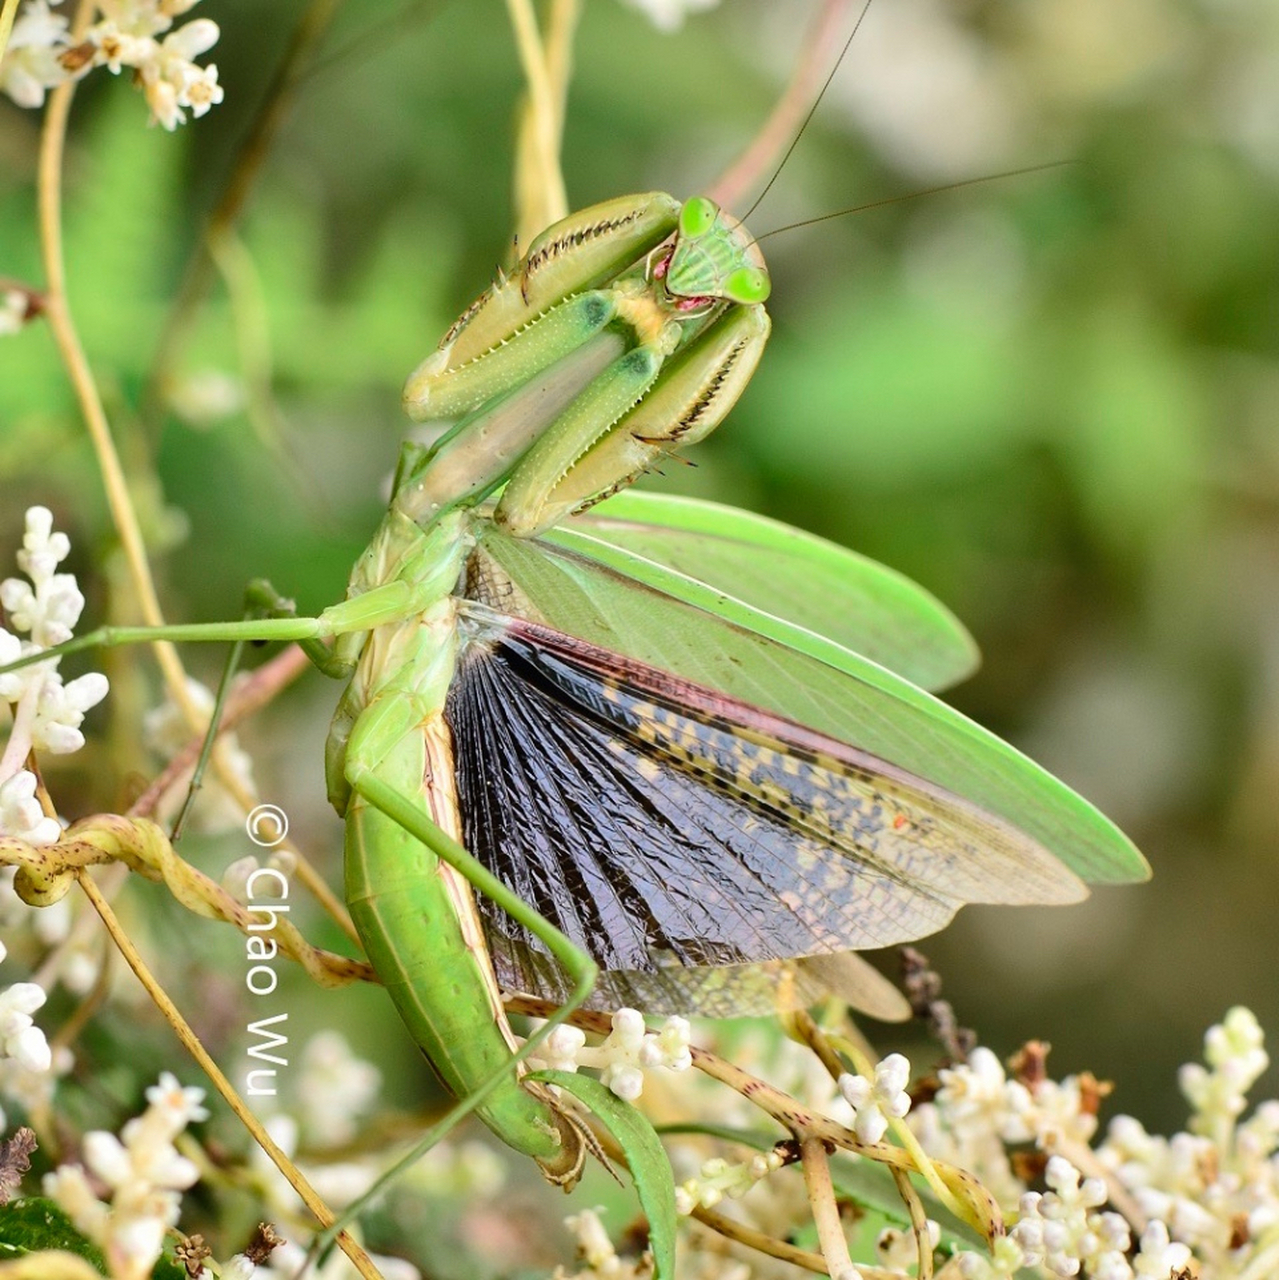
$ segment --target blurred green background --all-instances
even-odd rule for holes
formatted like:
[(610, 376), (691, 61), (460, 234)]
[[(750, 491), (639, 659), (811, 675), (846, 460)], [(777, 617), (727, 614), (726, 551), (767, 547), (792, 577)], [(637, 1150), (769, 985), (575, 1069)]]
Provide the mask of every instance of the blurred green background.
[[(976, 633), (986, 664), (951, 700), (1082, 790), (1132, 835), (1156, 870), (1150, 886), (1100, 892), (1084, 907), (1053, 911), (967, 910), (947, 933), (926, 943), (962, 1019), (1001, 1053), (1033, 1035), (1053, 1042), (1053, 1074), (1087, 1068), (1120, 1084), (1112, 1105), (1163, 1129), (1180, 1123), (1175, 1066), (1198, 1055), (1203, 1029), (1240, 1001), (1279, 1035), (1279, 91), (1279, 8), (1264, 0), (877, 0), (793, 157), (750, 222), (757, 233), (809, 216), (1005, 170), (1067, 159), (1067, 166), (891, 205), (768, 239), (775, 335), (757, 378), (721, 432), (655, 484), (738, 503), (817, 531), (895, 566), (935, 591)], [(77, 94), (66, 187), (70, 299), (103, 386), (173, 619), (233, 617), (248, 577), (267, 574), (308, 612), (334, 600), (373, 526), (403, 428), (398, 391), (405, 375), (510, 254), (512, 116), (521, 76), (498, 0), (411, 6), (365, 0), (342, 10), (318, 66), (303, 81), (242, 229), (262, 294), (254, 359), (269, 364), (273, 399), (242, 412), (242, 371), (225, 290), (216, 285), (185, 357), (172, 411), (148, 420), (137, 411), (169, 298), (302, 5), (208, 0), (198, 10), (223, 26), (216, 59), (227, 102), (173, 136), (145, 127), (145, 106), (128, 84), (98, 72)], [(615, 0), (587, 0), (568, 119), (564, 166), (574, 206), (630, 190), (703, 188), (753, 136), (788, 73), (812, 6), (728, 0), (670, 37)], [(17, 547), (25, 505), (44, 502), (72, 536), (93, 619), (130, 613), (94, 461), (43, 325), (0, 340), (0, 548)], [(263, 794), (287, 806), (299, 835), (336, 882), (340, 835), (322, 800), (321, 739), (336, 691), (311, 676), (254, 728)], [(0, 274), (39, 282), (31, 192), (39, 116), (0, 106)], [(143, 671), (111, 656), (118, 693), (111, 743), (56, 783), (65, 813), (117, 801), (124, 771), (149, 767), (135, 740)]]

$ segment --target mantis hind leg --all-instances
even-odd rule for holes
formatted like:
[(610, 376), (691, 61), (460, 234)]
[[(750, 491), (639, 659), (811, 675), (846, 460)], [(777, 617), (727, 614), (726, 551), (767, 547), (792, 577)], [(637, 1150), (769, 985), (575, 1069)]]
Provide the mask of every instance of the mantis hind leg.
[[(348, 901), (368, 949), (410, 1030), (456, 1095), (464, 1098), (449, 1126), (488, 1101), (482, 1117), (508, 1144), (535, 1157), (553, 1182), (575, 1180), (581, 1147), (578, 1132), (564, 1132), (564, 1115), (539, 1088), (514, 1085), (513, 1071), (583, 1004), (595, 984), (596, 964), (524, 901), (520, 900), (423, 809), (420, 795), (411, 794), (385, 776), (396, 771), (390, 759), (377, 771), (357, 755), (347, 760), (347, 779), (356, 797), (375, 813), (348, 811)], [(427, 861), (405, 874), (405, 864), (414, 851), (396, 846), (397, 832), (449, 867), (542, 940), (575, 983), (568, 1001), (517, 1050), (480, 1016), (488, 1012), (473, 965), (488, 966), (472, 942), (465, 957), (458, 955), (458, 910), (427, 895), (439, 887)], [(377, 830), (376, 818), (389, 819), (395, 831)], [(504, 1081), (512, 1092), (494, 1096)], [(554, 1143), (547, 1143), (550, 1128), (559, 1133)]]

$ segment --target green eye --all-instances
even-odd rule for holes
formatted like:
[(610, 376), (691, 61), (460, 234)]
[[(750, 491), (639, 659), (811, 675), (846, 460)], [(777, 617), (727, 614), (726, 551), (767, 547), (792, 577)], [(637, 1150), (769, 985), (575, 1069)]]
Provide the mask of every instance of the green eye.
[(771, 282), (766, 270), (754, 267), (742, 267), (733, 271), (727, 278), (724, 288), (724, 295), (731, 301), (746, 305), (762, 303), (768, 298), (771, 290)]
[(718, 206), (710, 199), (703, 197), (692, 197), (684, 203), (679, 213), (679, 231), (682, 236), (692, 238), (700, 237), (708, 232), (714, 224), (719, 213)]

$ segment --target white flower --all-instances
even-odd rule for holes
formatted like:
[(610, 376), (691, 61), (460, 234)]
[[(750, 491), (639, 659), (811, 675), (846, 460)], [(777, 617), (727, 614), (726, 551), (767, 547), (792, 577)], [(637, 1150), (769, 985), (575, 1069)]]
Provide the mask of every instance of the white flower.
[(648, 1032), (642, 1014), (633, 1009), (623, 1008), (614, 1013), (610, 1035), (597, 1047), (587, 1046), (581, 1032), (566, 1026), (558, 1027), (536, 1056), (538, 1062), (573, 1073), (583, 1066), (600, 1070), (601, 1082), (622, 1100), (633, 1102), (643, 1094), (643, 1071), (657, 1068), (681, 1072), (691, 1066), (690, 1029), (688, 1021), (677, 1016), (668, 1017), (659, 1033)]
[[(148, 1277), (161, 1253), (167, 1228), (176, 1224), (176, 1204), (170, 1214), (158, 1206), (149, 1206), (134, 1213), (118, 1214), (104, 1248), (112, 1275)], [(166, 1220), (172, 1215), (173, 1221)]]
[(200, 68), (193, 60), (208, 51), (219, 38), (218, 26), (208, 19), (196, 19), (171, 32), (174, 18), (190, 10), (196, 0), (99, 0), (100, 19), (85, 31), (83, 45), (70, 46), (67, 19), (50, 11), (47, 0), (29, 0), (13, 28), (8, 50), (0, 64), (0, 89), (23, 107), (39, 107), (43, 102), (47, 89), (102, 65), (115, 74), (127, 67), (135, 71), (155, 121), (170, 131), (186, 119), (182, 108), (189, 108), (198, 118), (223, 99), (215, 66)]
[[(22, 695), (31, 676), (30, 669), (23, 669), (18, 671), (0, 675), (0, 698), (15, 703)], [(23, 643), (18, 637), (4, 628), (0, 628), (0, 667), (5, 666), (24, 656), (25, 651)]]
[(106, 677), (100, 673), (91, 672), (76, 678), (64, 686), (58, 673), (54, 672), (47, 675), (42, 686), (35, 720), (31, 731), (32, 743), (37, 749), (56, 754), (72, 753), (84, 745), (84, 738), (79, 728), (87, 711), (104, 699), (109, 689)]
[(77, 1165), (63, 1165), (45, 1176), (43, 1182), (44, 1194), (58, 1204), (82, 1233), (92, 1240), (100, 1240), (105, 1236), (109, 1215), (109, 1207), (97, 1199), (88, 1181), (83, 1168)]
[(1205, 1036), (1205, 1057), (1212, 1071), (1197, 1064), (1184, 1065), (1178, 1075), (1182, 1091), (1197, 1113), (1190, 1126), (1197, 1133), (1214, 1133), (1218, 1125), (1231, 1123), (1246, 1109), (1246, 1093), (1269, 1065), (1269, 1059), (1264, 1049), (1264, 1037), (1254, 1015), (1244, 1007), (1235, 1007), (1229, 1011), (1222, 1023), (1211, 1028)]
[(120, 1138), (100, 1130), (86, 1134), (83, 1145), (86, 1165), (111, 1193), (109, 1205), (98, 1200), (80, 1167), (65, 1166), (44, 1177), (44, 1192), (60, 1204), (80, 1230), (101, 1248), (107, 1259), (110, 1274), (118, 1280), (142, 1280), (150, 1275), (168, 1229), (177, 1223), (180, 1205), (179, 1192), (198, 1180), (198, 1167), (177, 1152), (172, 1143), (190, 1121), (206, 1118), (202, 1090), (182, 1087), (172, 1075), (164, 1072), (158, 1084), (147, 1091), (148, 1110), (124, 1124)]
[(313, 1140), (322, 1145), (337, 1146), (351, 1140), (357, 1132), (356, 1117), (374, 1101), (381, 1084), (381, 1072), (371, 1063), (356, 1056), (343, 1036), (335, 1031), (324, 1031), (313, 1036), (303, 1049), (297, 1093), (306, 1130)]
[(187, 64), (213, 47), (219, 38), (220, 33), (216, 22), (208, 19), (195, 19), (164, 38), (161, 48), (163, 56), (179, 64)]
[(64, 533), (52, 531), (52, 513), (44, 506), (34, 506), (26, 511), (23, 547), (17, 554), (16, 559), (20, 568), (35, 580), (41, 581), (51, 576), (57, 565), (70, 553), (70, 540)]
[[(1011, 1232), (1030, 1263), (1040, 1263), (1057, 1277), (1077, 1276), (1085, 1262), (1093, 1276), (1113, 1277), (1119, 1266), (1128, 1267), (1124, 1255), (1129, 1244), (1127, 1225), (1117, 1214), (1093, 1214), (1109, 1197), (1103, 1180), (1096, 1178), (1081, 1179), (1078, 1170), (1063, 1157), (1053, 1156), (1049, 1161), (1044, 1178), (1051, 1190), (1046, 1193), (1027, 1192), (1021, 1199), (1022, 1217)], [(1122, 1272), (1123, 1280), (1128, 1280), (1126, 1271)]]
[(1159, 1220), (1152, 1220), (1142, 1233), (1139, 1252), (1134, 1260), (1135, 1275), (1143, 1280), (1165, 1280), (1188, 1266), (1191, 1259), (1191, 1251), (1185, 1244), (1171, 1242), (1167, 1226)]
[(58, 60), (67, 47), (68, 20), (62, 15), (53, 13), (45, 0), (29, 0), (12, 26), (7, 51), (0, 63), (0, 89), (22, 108), (37, 108), (43, 105), (46, 90), (70, 78), (70, 74)]
[(889, 1125), (889, 1118), (902, 1118), (908, 1113), (911, 1103), (905, 1089), (910, 1077), (910, 1064), (903, 1054), (890, 1054), (876, 1065), (873, 1082), (863, 1076), (846, 1073), (839, 1078), (838, 1087), (843, 1098), (854, 1109), (853, 1131), (863, 1143), (877, 1143), (882, 1139)]
[(639, 1068), (622, 1062), (615, 1062), (607, 1065), (600, 1074), (600, 1081), (622, 1101), (635, 1102), (643, 1093), (643, 1075)]
[(99, 0), (99, 6), (104, 18), (130, 34), (137, 36), (154, 36), (167, 31), (172, 25), (173, 16), (165, 4), (157, 4), (155, 0)]
[(21, 770), (0, 784), (0, 834), (19, 837), (34, 845), (55, 844), (61, 835), (61, 827), (57, 820), (46, 816), (36, 794), (38, 784), (35, 774), (28, 770)]
[[(253, 1273), (256, 1280), (295, 1280), (309, 1261), (307, 1251), (303, 1245), (290, 1240), (282, 1244), (273, 1251), (266, 1266)], [(323, 1263), (306, 1266), (305, 1273), (309, 1280), (357, 1280), (356, 1271), (340, 1249), (333, 1249)], [(402, 1259), (370, 1253), (369, 1256), (382, 1280), (421, 1280), (421, 1272), (412, 1264)]]
[(220, 36), (217, 24), (209, 19), (195, 19), (167, 36), (145, 59), (136, 64), (153, 117), (164, 128), (171, 131), (186, 120), (182, 107), (190, 108), (196, 116), (203, 115), (209, 107), (223, 100), (223, 91), (217, 82), (216, 66), (201, 68), (192, 60), (210, 49)]
[(222, 102), (224, 98), (224, 91), (218, 82), (218, 71), (215, 63), (203, 68), (195, 68), (194, 74), (189, 76), (180, 100), (183, 104), (190, 107), (195, 118), (203, 116), (212, 106)]
[(565, 1219), (565, 1225), (576, 1237), (579, 1254), (589, 1268), (607, 1271), (616, 1260), (616, 1253), (599, 1216), (605, 1210), (598, 1208), (594, 1210), (584, 1210)]
[(997, 1055), (982, 1045), (972, 1050), (966, 1063), (943, 1069), (938, 1073), (941, 1087), (934, 1099), (948, 1126), (962, 1141), (995, 1132), (1008, 1142), (1028, 1141), (1032, 1135), (1022, 1116), (1030, 1104), (1029, 1091), (1018, 1081), (1009, 1081)]
[[(52, 1061), (47, 1069), (34, 1070), (15, 1058), (0, 1057), (0, 1096), (18, 1103), (29, 1116), (49, 1106), (53, 1099), (58, 1080), (68, 1074), (74, 1065), (74, 1057), (69, 1049), (63, 1046), (53, 1050)], [(0, 1115), (0, 1127), (4, 1118)]]
[(185, 117), (178, 106), (178, 89), (167, 80), (161, 79), (144, 81), (144, 94), (154, 122), (171, 132), (180, 124), (185, 122)]
[(548, 1068), (574, 1073), (579, 1069), (578, 1055), (585, 1046), (586, 1040), (585, 1033), (579, 1028), (566, 1024), (561, 1024), (554, 1029), (541, 1047), (539, 1056)]
[(1010, 1111), (1009, 1123), (1003, 1133), (1005, 1140), (1012, 1141), (1019, 1126), (1042, 1148), (1051, 1150), (1063, 1140), (1075, 1141), (1087, 1145), (1096, 1133), (1098, 1122), (1080, 1078), (1069, 1076), (1059, 1082), (1048, 1079), (1038, 1080), (1031, 1089), (1014, 1082), (1009, 1086), (1008, 1099)]
[[(21, 289), (0, 289), (0, 337), (18, 333), (28, 319), (29, 309), (28, 295)], [(4, 75), (4, 64), (0, 62), (0, 77)], [(0, 78), (0, 89), (4, 87), (4, 80)]]
[(64, 15), (52, 12), (46, 0), (28, 0), (22, 12), (13, 24), (8, 45), (9, 50), (54, 45), (65, 41), (70, 23)]
[(0, 583), (0, 599), (15, 630), (29, 632), (32, 644), (42, 648), (62, 643), (69, 638), (83, 608), (84, 600), (72, 575), (56, 573), (56, 566), (69, 555), (70, 543), (66, 534), (52, 531), (52, 513), (46, 508), (36, 505), (27, 511), (23, 548), (15, 556), (19, 567), (30, 579), (30, 583), (18, 578), (9, 578)]
[(124, 66), (136, 67), (158, 55), (159, 45), (150, 35), (141, 35), (122, 30), (114, 20), (106, 19), (92, 26), (88, 34), (88, 40), (96, 47), (95, 62), (99, 65), (105, 65), (114, 74), (118, 74)]
[(692, 1066), (692, 1057), (690, 1045), (691, 1029), (688, 1020), (678, 1016), (670, 1016), (655, 1037), (648, 1037), (641, 1049), (641, 1064), (647, 1067), (662, 1067), (674, 1071), (684, 1071)]
[(33, 1072), (48, 1072), (52, 1064), (52, 1054), (43, 1032), (35, 1026), (31, 1015), (45, 1004), (47, 997), (45, 991), (36, 983), (23, 982), (13, 984), (0, 992), (0, 1053), (16, 1061), (20, 1067)]
[(963, 1253), (958, 1256), (959, 1271), (965, 1280), (1011, 1280), (1027, 1265), (1026, 1255), (1015, 1239), (1009, 1235), (995, 1238), (989, 1259), (973, 1253)]
[[(12, 577), (0, 582), (0, 602), (8, 613), (15, 632), (28, 631), (30, 638), (24, 641), (12, 632), (0, 628), (0, 666), (68, 640), (85, 604), (72, 575), (55, 572), (58, 564), (69, 554), (70, 544), (66, 535), (52, 530), (52, 513), (38, 505), (27, 510), (23, 548), (15, 557), (30, 581)], [(84, 744), (79, 729), (84, 713), (104, 697), (108, 688), (105, 676), (93, 672), (62, 685), (55, 658), (0, 676), (0, 697), (16, 704), (11, 734), (0, 759), (0, 783), (18, 774), (31, 748), (60, 753), (72, 752)], [(12, 803), (26, 809), (23, 796), (15, 792)]]
[(658, 29), (665, 32), (672, 32), (679, 29), (688, 14), (709, 10), (718, 4), (718, 0), (622, 0), (627, 6), (643, 12)]
[(208, 1119), (210, 1114), (203, 1104), (205, 1089), (192, 1086), (183, 1086), (171, 1072), (162, 1072), (157, 1084), (149, 1087), (146, 1092), (146, 1098), (153, 1108), (166, 1116), (176, 1132), (184, 1128), (191, 1123)]

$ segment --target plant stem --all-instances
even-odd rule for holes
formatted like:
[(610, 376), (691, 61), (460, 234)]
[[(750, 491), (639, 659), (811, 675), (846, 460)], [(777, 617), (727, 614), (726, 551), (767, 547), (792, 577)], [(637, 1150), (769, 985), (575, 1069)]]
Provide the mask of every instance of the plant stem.
[(180, 290), (169, 312), (153, 360), (143, 400), (142, 418), (149, 425), (154, 425), (166, 387), (170, 381), (200, 305), (214, 275), (208, 248), (237, 225), (287, 113), (296, 87), (311, 56), (326, 33), (341, 0), (313, 0), (301, 17), (267, 90), (265, 98), (236, 154), (229, 178), (188, 260)]
[[(569, 207), (559, 160), (559, 144), (562, 104), (557, 108), (557, 92), (531, 0), (507, 0), (507, 7), (528, 89), (521, 107), (516, 154), (515, 188), (517, 209), (516, 237), (521, 249), (550, 224), (566, 216)], [(568, 56), (559, 54), (560, 73), (567, 74)]]
[(783, 150), (796, 141), (818, 99), (821, 73), (830, 48), (835, 44), (853, 0), (826, 0), (813, 24), (787, 86), (767, 119), (743, 153), (711, 185), (706, 194), (725, 208), (737, 207), (744, 196), (777, 161)]
[[(67, 303), (62, 237), (61, 202), (61, 176), (67, 124), (76, 82), (68, 80), (51, 91), (43, 124), (38, 155), (37, 186), (39, 234), (46, 281), (45, 314), (56, 345), (77, 398), (98, 461), (115, 527), (120, 538), (143, 615), (149, 626), (164, 624), (138, 523), (102, 401)], [(193, 725), (199, 724), (198, 713), (187, 692), (185, 672), (172, 644), (157, 641), (152, 645), (170, 693)], [(73, 40), (84, 34), (94, 11), (93, 0), (81, 0), (72, 29)]]
[(800, 1139), (803, 1174), (823, 1257), (831, 1280), (853, 1280), (857, 1275), (852, 1262), (832, 1183), (826, 1146), (819, 1137), (807, 1136)]
[(0, 60), (2, 60), (6, 51), (10, 34), (16, 17), (19, 0), (5, 0), (0, 9)]

